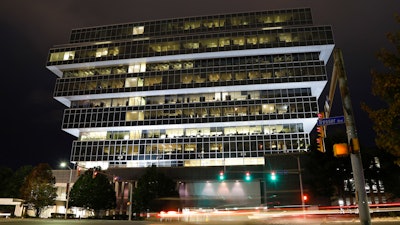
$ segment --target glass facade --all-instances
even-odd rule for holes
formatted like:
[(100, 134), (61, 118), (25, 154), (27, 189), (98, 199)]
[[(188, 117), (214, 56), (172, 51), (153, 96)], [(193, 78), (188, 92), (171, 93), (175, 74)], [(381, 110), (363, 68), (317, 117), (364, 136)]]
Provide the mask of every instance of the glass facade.
[(113, 25), (76, 29), (72, 30), (70, 39), (70, 43), (80, 43), (85, 42), (117, 40), (125, 39), (151, 37), (165, 35), (177, 35), (195, 33), (207, 33), (216, 30), (220, 32), (223, 31), (257, 28), (280, 27), (307, 25), (312, 25), (311, 9), (307, 8), (298, 8), (300, 9), (281, 10), (228, 14), (203, 16), (199, 17), (179, 18), (160, 21), (153, 21)]
[[(116, 41), (112, 41), (101, 44), (85, 44), (51, 49), (47, 66), (75, 63), (95, 62), (136, 58), (136, 59), (150, 57), (199, 53), (216, 52), (221, 52), (239, 50), (253, 50), (265, 48), (277, 48), (301, 46), (326, 45), (333, 44), (333, 37), (330, 26), (319, 26), (320, 27), (297, 28), (288, 28), (259, 30), (235, 31), (222, 33), (198, 34), (194, 34), (182, 36), (167, 36), (140, 40)], [(248, 54), (257, 54), (253, 52)]]
[(319, 95), (327, 82), (326, 65), (334, 46), (331, 26), (313, 26), (310, 8), (254, 12), (183, 18), (74, 29), (71, 34), (70, 43), (50, 49), (46, 67), (58, 76), (53, 97), (68, 107), (64, 112), (62, 129), (78, 138), (72, 143), (71, 161), (87, 167), (99, 166), (103, 168), (116, 167), (146, 167), (152, 165), (163, 167), (183, 167), (263, 165), (265, 156), (271, 154), (288, 154), (306, 152), (310, 143), (309, 134), (317, 120)]

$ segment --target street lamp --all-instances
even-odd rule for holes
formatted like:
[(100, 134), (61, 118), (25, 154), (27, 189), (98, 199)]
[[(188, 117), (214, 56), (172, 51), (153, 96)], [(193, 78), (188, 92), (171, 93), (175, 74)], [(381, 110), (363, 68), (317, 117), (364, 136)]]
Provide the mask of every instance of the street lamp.
[(66, 186), (67, 191), (66, 202), (65, 211), (65, 215), (64, 219), (67, 219), (67, 213), (69, 201), (70, 191), (70, 186), (72, 178), (72, 173), (73, 169), (69, 167), (69, 165), (67, 163), (63, 162), (59, 165), (63, 168), (67, 167), (70, 171), (69, 180)]

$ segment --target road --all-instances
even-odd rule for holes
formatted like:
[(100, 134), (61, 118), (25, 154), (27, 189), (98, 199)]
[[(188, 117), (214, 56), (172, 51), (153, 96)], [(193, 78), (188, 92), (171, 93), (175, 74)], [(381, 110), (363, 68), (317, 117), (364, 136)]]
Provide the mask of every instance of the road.
[[(304, 224), (311, 225), (359, 225), (360, 223), (355, 217), (322, 217), (318, 216), (316, 217), (300, 218), (296, 217), (290, 218), (275, 218), (251, 220), (251, 219), (244, 220), (239, 218), (235, 218), (219, 220), (197, 221), (186, 222), (174, 220), (161, 221), (154, 219), (143, 221), (110, 220), (77, 220), (47, 219), (10, 219), (0, 218), (0, 225), (11, 225), (129, 225), (127, 224), (136, 225), (188, 225), (197, 225), (199, 224), (212, 225), (264, 225), (268, 224), (275, 225), (300, 225)], [(372, 224), (377, 225), (396, 225), (400, 224), (400, 218), (386, 218), (376, 219), (372, 219)]]

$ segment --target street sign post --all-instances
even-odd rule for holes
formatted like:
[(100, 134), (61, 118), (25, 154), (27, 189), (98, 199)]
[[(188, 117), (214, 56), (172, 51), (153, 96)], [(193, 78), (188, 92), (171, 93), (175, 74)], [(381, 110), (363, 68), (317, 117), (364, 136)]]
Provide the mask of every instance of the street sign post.
[(345, 123), (345, 119), (344, 116), (340, 116), (336, 117), (333, 117), (320, 119), (317, 121), (317, 125), (319, 126), (323, 126), (332, 125), (341, 124)]
[[(344, 115), (346, 119), (346, 131), (348, 139), (348, 143), (351, 143), (352, 140), (358, 140), (357, 133), (355, 128), (355, 124), (353, 111), (351, 102), (350, 93), (347, 81), (347, 76), (344, 67), (344, 62), (341, 50), (334, 48), (334, 66), (333, 71), (338, 82), (342, 101)], [(371, 225), (371, 217), (369, 207), (369, 203), (366, 191), (366, 187), (364, 175), (364, 171), (361, 158), (361, 156), (358, 146), (358, 150), (350, 154), (356, 196), (359, 212), (359, 217), (361, 225)]]

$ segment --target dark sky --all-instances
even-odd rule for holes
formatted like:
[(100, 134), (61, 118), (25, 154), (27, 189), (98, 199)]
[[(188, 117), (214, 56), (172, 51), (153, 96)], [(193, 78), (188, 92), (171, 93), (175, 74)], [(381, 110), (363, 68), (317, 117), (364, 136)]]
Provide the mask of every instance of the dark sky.
[[(322, 0), (287, 0), (283, 1), (273, 0), (203, 0), (199, 1), (177, 0), (160, 1), (144, 0), (118, 0), (114, 1), (92, 0), (65, 0), (61, 1), (47, 0), (0, 0), (1, 52), (0, 57), (2, 82), (0, 91), (2, 102), (1, 118), (3, 122), (1, 128), (1, 147), (0, 166), (6, 166), (16, 169), (23, 165), (36, 165), (44, 161), (56, 169), (60, 161), (69, 161), (71, 143), (75, 138), (61, 130), (61, 122), (64, 106), (52, 98), (56, 76), (45, 68), (48, 51), (54, 45), (67, 43), (71, 29), (75, 28), (168, 18), (196, 16), (239, 12), (308, 7), (312, 10), (315, 25), (332, 25), (335, 38), (336, 47), (342, 48), (358, 133), (361, 144), (372, 146), (374, 135), (367, 114), (360, 109), (360, 101), (371, 105), (379, 102), (371, 95), (370, 74), (371, 68), (381, 68), (381, 64), (374, 55), (382, 47), (392, 47), (386, 39), (385, 34), (399, 29), (399, 24), (395, 22), (394, 13), (400, 13), (400, 3), (392, 0), (338, 0), (334, 1)], [(334, 105), (341, 116), (340, 98), (335, 98)]]

